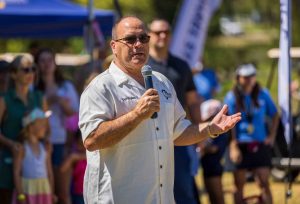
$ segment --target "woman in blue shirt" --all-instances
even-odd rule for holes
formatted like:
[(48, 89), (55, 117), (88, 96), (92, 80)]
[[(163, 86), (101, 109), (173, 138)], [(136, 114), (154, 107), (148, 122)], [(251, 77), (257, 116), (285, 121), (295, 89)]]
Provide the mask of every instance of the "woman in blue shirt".
[[(272, 195), (269, 187), (268, 178), (270, 173), (271, 159), (271, 148), (274, 142), (278, 123), (278, 115), (276, 107), (269, 94), (266, 89), (262, 89), (256, 80), (256, 68), (251, 64), (246, 64), (240, 66), (237, 70), (236, 84), (232, 91), (227, 94), (225, 98), (225, 104), (228, 104), (229, 110), (229, 114), (239, 111), (242, 113), (242, 120), (240, 121), (232, 132), (232, 140), (230, 144), (230, 158), (236, 165), (236, 169), (234, 175), (236, 190), (234, 197), (236, 203), (243, 203), (243, 188), (246, 181), (246, 174), (247, 170), (251, 170), (254, 174), (259, 186), (261, 189), (261, 198), (264, 203), (272, 203)], [(269, 116), (273, 128), (267, 129), (266, 120)]]

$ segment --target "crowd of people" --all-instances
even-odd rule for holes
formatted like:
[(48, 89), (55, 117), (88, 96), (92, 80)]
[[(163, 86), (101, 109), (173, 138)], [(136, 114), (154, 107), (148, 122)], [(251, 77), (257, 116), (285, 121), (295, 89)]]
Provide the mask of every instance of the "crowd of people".
[[(95, 147), (84, 144), (93, 132), (89, 128), (96, 128), (106, 120), (127, 113), (126, 106), (114, 113), (109, 109), (112, 105), (110, 95), (95, 86), (114, 79), (98, 78), (99, 70), (114, 73), (123, 84), (124, 77), (116, 67), (123, 62), (119, 57), (125, 60), (127, 55), (125, 47), (136, 46), (139, 52), (136, 56), (140, 57), (144, 54), (153, 70), (163, 74), (172, 84), (162, 84), (165, 92), (159, 98), (166, 104), (160, 109), (155, 106), (155, 112), (163, 111), (167, 115), (170, 110), (176, 111), (179, 118), (186, 117), (181, 107), (186, 110), (187, 116), (194, 125), (206, 121), (210, 137), (196, 143), (188, 143), (174, 139), (175, 146), (174, 151), (174, 197), (177, 204), (200, 204), (199, 193), (194, 177), (198, 173), (199, 163), (203, 169), (203, 179), (211, 203), (225, 204), (222, 182), (223, 165), (222, 161), (226, 148), (234, 165), (234, 183), (236, 188), (234, 199), (236, 204), (243, 204), (243, 188), (245, 184), (247, 171), (253, 172), (261, 190), (261, 201), (268, 204), (272, 202), (272, 196), (268, 181), (271, 163), (271, 148), (274, 142), (278, 117), (276, 107), (267, 90), (261, 87), (256, 80), (256, 67), (251, 64), (243, 64), (237, 68), (235, 84), (231, 91), (226, 94), (223, 102), (214, 98), (221, 86), (213, 69), (198, 67), (194, 70), (189, 67), (187, 63), (168, 52), (171, 35), (171, 26), (165, 19), (155, 19), (148, 25), (147, 34), (142, 26), (140, 36), (122, 36), (128, 31), (118, 32), (122, 23), (113, 32), (111, 47), (114, 57), (109, 56), (109, 64), (97, 69), (84, 79), (87, 83), (79, 89), (75, 89), (74, 81), (65, 79), (60, 68), (55, 64), (55, 53), (49, 48), (39, 49), (34, 56), (27, 54), (16, 56), (12, 62), (0, 61), (0, 122), (1, 126), (0, 139), (0, 192), (1, 204), (24, 203), (32, 204), (46, 203), (84, 204), (83, 191), (85, 168), (89, 166), (87, 176), (97, 175), (92, 168), (98, 158), (93, 153)], [(137, 161), (136, 166), (127, 166), (126, 161), (119, 161), (123, 158), (132, 160), (123, 148), (131, 145), (132, 151), (140, 151), (141, 147), (135, 147), (136, 143), (142, 144), (146, 136), (136, 139), (133, 134), (131, 141), (122, 140), (104, 147), (103, 155), (117, 162), (113, 174), (120, 177), (112, 178), (116, 182), (121, 179), (121, 171), (145, 169), (153, 164), (141, 165), (145, 160), (141, 159), (150, 147), (143, 146), (144, 153), (135, 155)], [(229, 116), (241, 111), (241, 120), (230, 132), (214, 131), (222, 134), (215, 138), (209, 126), (211, 122), (222, 109), (223, 104), (227, 104)], [(85, 112), (81, 117), (89, 121), (81, 123), (81, 133), (78, 127), (79, 116), (79, 96), (87, 85), (90, 93), (80, 102), (86, 106), (80, 108), (89, 113), (89, 117)], [(131, 95), (124, 92), (123, 102), (131, 108), (137, 103), (134, 90)], [(160, 166), (163, 176), (173, 171), (164, 167), (172, 167), (172, 162), (162, 159)], [(170, 104), (174, 102), (172, 88), (173, 87), (181, 105), (176, 106), (177, 110), (172, 110)], [(130, 196), (143, 196), (145, 187), (141, 187), (141, 192), (136, 192), (137, 195), (130, 195), (131, 189), (127, 189), (125, 199), (131, 200)], [(115, 144), (120, 150), (113, 153), (121, 157), (116, 159), (109, 156), (109, 151)], [(130, 86), (138, 92), (143, 92), (138, 83), (131, 78)], [(124, 20), (129, 26), (132, 22), (141, 27), (141, 23), (131, 16)], [(88, 194), (93, 186), (97, 192), (96, 182), (84, 185)], [(171, 141), (160, 139), (159, 150)], [(157, 133), (160, 129), (166, 132), (159, 122), (156, 128)], [(112, 185), (111, 189), (119, 193), (125, 186), (117, 190)], [(177, 127), (178, 134), (182, 133), (184, 127)], [(267, 119), (272, 124), (272, 128), (268, 128)], [(182, 121), (182, 126), (188, 126), (187, 121)], [(115, 164), (108, 162), (106, 169)], [(104, 119), (96, 123), (97, 116)], [(148, 174), (142, 181), (152, 178)], [(97, 95), (96, 91), (103, 92), (103, 96)], [(171, 178), (164, 178), (164, 182), (168, 183)], [(117, 42), (121, 43), (124, 48), (119, 48)], [(149, 48), (149, 59), (145, 53)], [(142, 172), (135, 177), (145, 176)], [(154, 96), (157, 92), (147, 93)], [(114, 197), (116, 204), (119, 198)], [(123, 66), (131, 66), (129, 62)], [(87, 203), (95, 201), (91, 198)], [(151, 203), (154, 199), (147, 198)], [(85, 147), (89, 150), (86, 155)], [(94, 162), (87, 161), (87, 157)], [(160, 189), (164, 184), (160, 183)]]
[[(86, 160), (82, 153), (83, 148), (78, 145), (78, 137), (81, 138), (80, 133), (77, 126), (78, 120), (79, 96), (72, 82), (64, 78), (59, 67), (56, 66), (54, 52), (50, 49), (40, 49), (38, 53), (34, 56), (27, 54), (16, 56), (10, 64), (1, 60), (1, 76), (3, 76), (1, 83), (2, 88), (0, 103), (0, 118), (1, 124), (0, 147), (0, 195), (2, 203), (54, 203), (58, 201), (60, 203), (71, 203), (70, 196), (72, 192), (72, 203), (83, 203), (82, 193), (82, 189), (78, 183), (82, 183)], [(81, 200), (77, 197), (81, 194)]]

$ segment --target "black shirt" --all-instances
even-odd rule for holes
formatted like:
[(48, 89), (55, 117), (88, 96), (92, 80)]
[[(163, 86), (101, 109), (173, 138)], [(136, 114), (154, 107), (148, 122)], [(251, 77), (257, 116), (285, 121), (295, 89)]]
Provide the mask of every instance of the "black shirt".
[(184, 107), (186, 106), (185, 95), (187, 92), (196, 90), (191, 70), (188, 64), (184, 61), (174, 56), (169, 53), (168, 58), (166, 63), (159, 62), (154, 59), (150, 56), (149, 55), (148, 65), (150, 65), (154, 71), (160, 72), (164, 75), (170, 80), (174, 87), (178, 98), (182, 106)]

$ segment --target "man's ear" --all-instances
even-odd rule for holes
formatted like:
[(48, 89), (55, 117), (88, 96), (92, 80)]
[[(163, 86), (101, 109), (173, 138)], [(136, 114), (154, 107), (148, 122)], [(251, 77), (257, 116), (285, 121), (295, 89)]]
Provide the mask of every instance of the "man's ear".
[(111, 48), (114, 55), (117, 54), (115, 52), (116, 46), (116, 42), (112, 40), (111, 39), (110, 44)]

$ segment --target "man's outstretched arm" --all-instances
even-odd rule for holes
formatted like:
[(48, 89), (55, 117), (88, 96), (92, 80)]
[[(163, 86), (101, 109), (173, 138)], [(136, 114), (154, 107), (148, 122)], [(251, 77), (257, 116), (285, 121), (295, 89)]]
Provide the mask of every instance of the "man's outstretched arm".
[(174, 145), (179, 146), (184, 146), (194, 144), (200, 142), (210, 136), (218, 135), (228, 131), (229, 130), (235, 126), (237, 122), (241, 121), (241, 113), (237, 113), (228, 117), (226, 114), (228, 110), (228, 106), (224, 105), (222, 109), (214, 118), (211, 122), (207, 123), (202, 123), (198, 125), (192, 125), (188, 126), (178, 138), (174, 141)]

